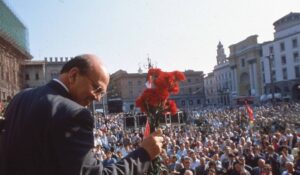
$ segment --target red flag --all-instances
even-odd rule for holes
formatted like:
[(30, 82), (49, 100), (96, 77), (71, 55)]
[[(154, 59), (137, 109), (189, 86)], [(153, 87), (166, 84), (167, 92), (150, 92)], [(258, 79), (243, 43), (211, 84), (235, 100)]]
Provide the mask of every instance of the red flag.
[(144, 137), (148, 137), (150, 134), (150, 126), (147, 118), (144, 134)]
[(247, 101), (245, 101), (245, 105), (249, 118), (250, 122), (253, 122), (254, 120), (254, 115), (253, 111), (249, 105), (248, 105)]

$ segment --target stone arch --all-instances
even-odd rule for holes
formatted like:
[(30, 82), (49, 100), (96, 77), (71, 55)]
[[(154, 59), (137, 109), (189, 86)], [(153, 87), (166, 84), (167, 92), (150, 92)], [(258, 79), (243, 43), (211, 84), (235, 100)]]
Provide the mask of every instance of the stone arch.
[(248, 73), (246, 72), (245, 72), (241, 74), (239, 79), (240, 81), (240, 95), (242, 96), (246, 96), (250, 95), (250, 78)]

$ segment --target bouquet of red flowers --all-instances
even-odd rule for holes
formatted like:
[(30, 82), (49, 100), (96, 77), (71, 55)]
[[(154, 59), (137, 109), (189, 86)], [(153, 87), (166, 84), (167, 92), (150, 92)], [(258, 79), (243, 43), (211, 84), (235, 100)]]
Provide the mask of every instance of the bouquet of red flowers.
[[(169, 112), (173, 115), (177, 113), (177, 108), (176, 104), (174, 100), (170, 100), (169, 97), (172, 94), (179, 94), (179, 81), (185, 80), (185, 76), (182, 72), (178, 71), (168, 72), (164, 72), (157, 68), (150, 68), (147, 75), (147, 87), (139, 97), (136, 101), (136, 106), (140, 108), (142, 112), (145, 112), (147, 116), (147, 120), (145, 132), (143, 137), (147, 137), (151, 133), (155, 131), (159, 126), (159, 118)], [(159, 174), (161, 169), (160, 164), (158, 159), (155, 159), (152, 163), (151, 171), (147, 174)]]

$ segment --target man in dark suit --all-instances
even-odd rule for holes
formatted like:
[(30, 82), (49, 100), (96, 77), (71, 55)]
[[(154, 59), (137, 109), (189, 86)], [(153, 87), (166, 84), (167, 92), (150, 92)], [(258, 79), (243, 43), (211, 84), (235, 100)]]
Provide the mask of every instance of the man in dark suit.
[(263, 159), (259, 159), (258, 162), (258, 166), (253, 168), (251, 174), (252, 175), (260, 175), (264, 172), (263, 171), (265, 164), (265, 160)]
[(100, 100), (105, 93), (109, 82), (109, 74), (100, 59), (96, 55), (85, 54), (76, 57), (65, 64), (58, 79), (54, 79), (44, 86), (33, 89), (28, 89), (21, 92), (14, 97), (7, 108), (5, 115), (6, 120), (3, 144), (5, 154), (0, 156), (4, 159), (4, 175), (90, 175), (123, 174), (142, 174), (149, 168), (151, 160), (155, 158), (161, 151), (163, 139), (159, 131), (144, 139), (139, 148), (117, 163), (105, 167), (101, 164), (98, 164), (92, 152), (94, 145), (94, 138), (93, 133), (94, 119), (90, 112), (86, 107), (94, 100)]

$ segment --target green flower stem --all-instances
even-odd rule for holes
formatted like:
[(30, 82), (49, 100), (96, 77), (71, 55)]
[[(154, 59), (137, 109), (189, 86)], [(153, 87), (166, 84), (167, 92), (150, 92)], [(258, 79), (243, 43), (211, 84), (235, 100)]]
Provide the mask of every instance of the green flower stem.
[[(156, 157), (153, 161), (152, 159), (151, 165), (148, 172), (146, 173), (149, 175), (159, 175), (162, 170), (166, 170), (166, 166), (165, 168), (161, 163), (160, 157)], [(150, 128), (150, 133), (151, 133), (155, 132), (156, 128), (160, 127), (159, 126), (159, 118), (160, 118), (162, 114), (157, 112), (155, 116), (153, 113), (148, 113), (148, 117)]]

